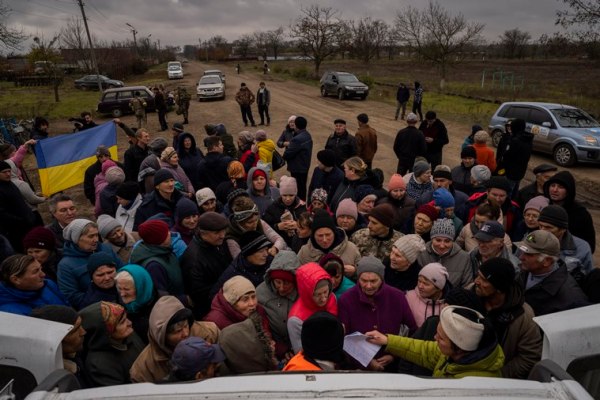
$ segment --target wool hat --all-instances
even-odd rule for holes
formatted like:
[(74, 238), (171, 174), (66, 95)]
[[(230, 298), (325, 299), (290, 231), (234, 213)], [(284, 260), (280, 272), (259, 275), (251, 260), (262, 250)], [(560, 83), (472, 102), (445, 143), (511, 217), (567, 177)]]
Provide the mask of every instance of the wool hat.
[(349, 198), (341, 200), (336, 210), (336, 218), (340, 216), (349, 216), (356, 220), (358, 217), (358, 211), (356, 202)]
[(109, 335), (113, 334), (125, 311), (124, 307), (118, 304), (105, 301), (100, 302), (101, 315), (106, 327), (106, 329)]
[(294, 115), (292, 115), (288, 118), (287, 123), (289, 124), (291, 122), (296, 120), (296, 116)]
[(176, 132), (180, 133), (184, 131), (184, 127), (182, 123), (177, 122), (172, 125), (172, 130), (176, 131)]
[(449, 208), (455, 206), (455, 200), (451, 193), (446, 189), (440, 187), (434, 191), (432, 196), (434, 201), (435, 206), (441, 207), (443, 209)]
[(97, 221), (98, 228), (101, 238), (107, 238), (113, 230), (122, 226), (115, 218), (107, 214), (102, 214), (98, 216)]
[(483, 165), (476, 165), (471, 168), (471, 177), (477, 182), (482, 183), (484, 184), (490, 180), (491, 176), (491, 172), (489, 168), (487, 166)]
[(214, 192), (211, 188), (207, 187), (206, 187), (197, 191), (195, 195), (197, 204), (199, 206), (201, 206), (209, 200), (216, 200), (216, 196)]
[(10, 164), (5, 161), (0, 161), (0, 171), (10, 170), (11, 168)]
[(485, 242), (491, 241), (496, 238), (504, 238), (506, 232), (503, 226), (497, 221), (492, 220), (490, 221), (486, 221), (481, 227), (478, 232), (474, 235), (475, 239)]
[(245, 174), (244, 168), (242, 163), (236, 160), (234, 160), (229, 163), (227, 167), (227, 174), (230, 179), (239, 179), (244, 178)]
[(554, 172), (558, 170), (559, 169), (555, 166), (550, 164), (544, 163), (539, 165), (533, 169), (533, 173), (536, 175), (540, 173), (549, 172)]
[[(476, 311), (465, 307), (455, 306), (447, 306), (440, 312), (440, 322), (443, 329), (447, 336), (456, 346), (465, 351), (475, 351), (478, 347), (484, 332), (483, 315)], [(472, 313), (474, 321), (456, 312), (458, 310), (464, 310), (464, 313)]]
[(185, 218), (190, 216), (199, 214), (199, 210), (197, 204), (191, 200), (183, 196), (177, 203), (175, 209), (175, 221), (181, 222)]
[(176, 376), (185, 379), (195, 379), (196, 374), (206, 369), (211, 364), (219, 363), (225, 361), (226, 356), (219, 344), (211, 344), (199, 337), (191, 336), (178, 343), (173, 352), (170, 360), (171, 370)]
[(528, 201), (523, 209), (524, 214), (528, 209), (533, 209), (538, 211), (539, 212), (547, 206), (549, 205), (549, 199), (542, 195), (533, 198)]
[(283, 175), (280, 179), (280, 185), (279, 192), (280, 190), (280, 195), (292, 195), (296, 196), (298, 192), (298, 189), (296, 179), (292, 177), (289, 177), (285, 175)]
[(278, 279), (283, 280), (289, 282), (296, 282), (295, 277), (295, 276), (292, 272), (284, 270), (278, 269), (276, 270), (270, 270), (269, 269), (268, 274), (271, 280)]
[(161, 160), (166, 162), (167, 161), (172, 157), (177, 154), (176, 150), (172, 147), (169, 146), (162, 151), (161, 156)]
[(375, 192), (373, 186), (369, 185), (359, 185), (356, 189), (354, 195), (354, 201), (358, 204), (364, 199), (368, 196), (375, 196), (376, 199), (376, 197)]
[(114, 161), (110, 159), (105, 159), (107, 160), (104, 160), (101, 166), (101, 171), (103, 174), (107, 174), (106, 173), (109, 168), (117, 166), (117, 165)]
[(170, 170), (164, 169), (159, 169), (159, 170), (155, 172), (153, 180), (153, 185), (156, 186), (170, 179), (174, 179), (174, 177)]
[(489, 134), (485, 131), (483, 130), (479, 130), (481, 131), (476, 132), (473, 137), (475, 143), (486, 143), (489, 138)]
[(326, 191), (325, 190), (321, 188), (317, 188), (316, 190), (315, 188), (311, 194), (311, 202), (315, 200), (319, 201), (325, 204), (326, 204), (328, 195)]
[(406, 121), (410, 123), (410, 122), (414, 122), (413, 123), (418, 121), (418, 116), (412, 112), (407, 115)]
[(413, 166), (413, 171), (414, 175), (416, 178), (421, 176), (422, 175), (427, 171), (431, 169), (431, 168), (430, 164), (426, 161), (417, 161)]
[(250, 280), (241, 275), (237, 275), (227, 280), (223, 285), (223, 295), (228, 303), (232, 305), (236, 304), (241, 297), (248, 293), (257, 291), (255, 287)]
[(168, 148), (168, 143), (166, 139), (161, 137), (157, 137), (150, 142), (148, 146), (152, 152), (153, 153), (158, 156), (160, 156), (164, 149)]
[(333, 167), (335, 164), (335, 154), (333, 150), (327, 149), (323, 149), (325, 150), (321, 150), (317, 153), (317, 157), (318, 161), (326, 167)]
[(69, 306), (59, 305), (45, 305), (40, 307), (33, 309), (30, 315), (30, 317), (51, 321), (62, 323), (69, 325), (75, 325), (79, 316), (77, 312), (73, 308)]
[(242, 188), (237, 188), (228, 193), (227, 196), (226, 200), (230, 210), (233, 204), (232, 204), (235, 199), (242, 196), (249, 197), (251, 197), (250, 196), (247, 190)]
[(306, 129), (307, 125), (307, 121), (305, 117), (299, 116), (297, 116), (295, 120), (295, 124), (297, 129), (301, 130)]
[(473, 135), (479, 131), (483, 130), (484, 129), (480, 126), (481, 125), (476, 124), (472, 125), (471, 134), (472, 135)]
[(332, 217), (327, 211), (322, 209), (319, 209), (315, 212), (311, 226), (313, 234), (314, 235), (318, 229), (323, 228), (330, 228), (334, 233), (336, 230), (336, 226), (335, 222)]
[(433, 222), (433, 225), (431, 229), (430, 236), (432, 239), (436, 237), (442, 237), (447, 238), (453, 241), (456, 235), (455, 228), (454, 224), (452, 220), (447, 218), (437, 219), (437, 220)]
[(267, 135), (266, 131), (262, 130), (258, 130), (255, 134), (255, 139), (257, 142), (261, 142), (267, 140)]
[(90, 224), (94, 222), (87, 219), (75, 219), (63, 229), (63, 238), (68, 241), (70, 241), (76, 244), (79, 240), (82, 233), (85, 227)]
[(514, 243), (518, 249), (527, 254), (537, 254), (542, 253), (551, 256), (558, 257), (560, 254), (560, 243), (557, 237), (550, 232), (541, 230), (536, 230), (527, 235), (523, 241)]
[(244, 144), (246, 144), (254, 142), (255, 138), (255, 136), (252, 132), (248, 131), (241, 131), (240, 133), (239, 131), (238, 137), (242, 140)]
[(357, 272), (357, 277), (360, 277), (361, 274), (367, 272), (372, 272), (378, 274), (383, 281), (385, 272), (385, 267), (383, 263), (377, 258), (373, 256), (363, 256), (359, 261), (356, 266)]
[(114, 259), (106, 252), (101, 251), (92, 254), (88, 259), (87, 265), (87, 269), (91, 277), (95, 271), (100, 267), (106, 265), (114, 267), (116, 269), (117, 265)]
[(252, 180), (256, 180), (258, 177), (262, 177), (266, 179), (267, 179), (267, 175), (265, 171), (262, 169), (258, 168), (254, 170), (252, 174)]
[(164, 243), (169, 233), (169, 226), (164, 221), (158, 220), (149, 220), (139, 225), (138, 229), (138, 233), (141, 239), (146, 243), (152, 245), (159, 245)]
[(388, 191), (391, 191), (397, 189), (406, 189), (406, 183), (403, 178), (402, 175), (396, 173), (391, 176), (389, 181), (388, 184)]
[(101, 145), (97, 147), (96, 151), (96, 155), (97, 157), (102, 156), (109, 156), (110, 158), (111, 154), (110, 151), (108, 147), (104, 145)]
[(117, 196), (123, 199), (131, 201), (135, 199), (139, 193), (139, 187), (137, 183), (131, 181), (127, 181), (120, 184), (117, 188), (116, 192), (116, 196)]
[(224, 216), (218, 213), (209, 211), (202, 214), (199, 218), (198, 222), (197, 229), (204, 231), (215, 232), (223, 230), (229, 226), (229, 220)]
[(472, 146), (466, 146), (461, 150), (461, 154), (460, 155), (461, 159), (466, 158), (476, 158), (476, 151), (474, 147)]
[(419, 254), (426, 249), (425, 243), (421, 236), (416, 234), (409, 234), (401, 237), (394, 242), (393, 246), (397, 248), (400, 251), (410, 264), (413, 264), (416, 260)]
[(442, 264), (438, 263), (429, 263), (422, 268), (419, 272), (419, 275), (422, 275), (434, 284), (434, 286), (441, 290), (444, 289), (449, 277), (448, 271)]
[(487, 260), (480, 265), (479, 270), (483, 277), (487, 280), (499, 291), (506, 293), (513, 284), (515, 280), (515, 274), (516, 276), (515, 268), (511, 262), (504, 258), (496, 257)]
[(26, 252), (28, 248), (44, 249), (51, 251), (56, 249), (56, 239), (54, 235), (50, 230), (42, 226), (38, 226), (33, 228), (24, 236), (23, 241), (23, 247)]
[(395, 216), (395, 212), (394, 207), (387, 203), (383, 203), (372, 208), (368, 215), (370, 217), (375, 219), (386, 227), (391, 228), (394, 222)]
[(415, 215), (420, 213), (425, 215), (429, 217), (433, 223), (439, 216), (438, 210), (433, 206), (429, 204), (424, 204), (418, 208)]
[(111, 167), (106, 171), (105, 176), (107, 183), (111, 185), (118, 185), (124, 182), (125, 178), (125, 174), (123, 170), (119, 167), (117, 166), (113, 166), (115, 167)]
[(489, 180), (486, 186), (488, 190), (494, 188), (504, 190), (509, 195), (512, 189), (512, 188), (507, 178), (503, 176), (492, 176)]
[(568, 229), (569, 223), (569, 216), (566, 210), (562, 207), (558, 205), (548, 205), (542, 209), (540, 214), (538, 218), (538, 222), (544, 222), (552, 225), (558, 228), (564, 229)]
[(246, 257), (251, 255), (255, 253), (264, 248), (271, 247), (272, 244), (267, 237), (263, 234), (257, 231), (248, 231), (243, 233), (239, 240), (239, 244), (241, 251), (242, 256)]
[(344, 330), (343, 326), (337, 317), (325, 311), (318, 311), (305, 320), (302, 325), (301, 336), (302, 351), (308, 357), (315, 360), (320, 360), (341, 363), (344, 359), (343, 342), (344, 344)]

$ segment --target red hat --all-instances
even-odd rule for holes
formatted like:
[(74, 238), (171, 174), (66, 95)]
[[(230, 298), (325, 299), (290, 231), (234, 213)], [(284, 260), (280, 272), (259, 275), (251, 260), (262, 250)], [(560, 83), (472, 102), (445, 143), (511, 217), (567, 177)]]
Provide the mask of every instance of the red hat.
[(158, 220), (149, 220), (139, 225), (138, 230), (139, 235), (144, 242), (151, 245), (159, 245), (163, 243), (166, 239), (168, 235), (169, 231), (169, 227), (164, 221)]
[(438, 220), (437, 219), (439, 215), (438, 210), (433, 206), (429, 204), (424, 204), (417, 209), (416, 214), (420, 213), (426, 215), (430, 218), (432, 222), (436, 220)]
[(23, 239), (23, 246), (25, 250), (32, 248), (51, 250), (54, 250), (56, 247), (56, 239), (53, 233), (48, 229), (44, 227), (39, 226), (34, 228), (27, 233)]
[(290, 282), (295, 282), (295, 276), (292, 272), (283, 270), (273, 270), (269, 272), (269, 275), (271, 279), (279, 279)]
[(267, 176), (264, 170), (260, 169), (256, 169), (253, 173), (252, 178), (252, 180), (254, 180), (261, 176), (266, 179), (267, 179)]
[(406, 184), (403, 178), (400, 174), (393, 174), (390, 178), (388, 185), (388, 190), (391, 191), (397, 189), (406, 189)]

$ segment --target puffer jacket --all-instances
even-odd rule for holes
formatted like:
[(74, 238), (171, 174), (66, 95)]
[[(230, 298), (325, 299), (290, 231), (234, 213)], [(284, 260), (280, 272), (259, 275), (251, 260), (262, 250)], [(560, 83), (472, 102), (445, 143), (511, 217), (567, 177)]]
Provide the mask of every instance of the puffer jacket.
[(474, 273), (472, 269), (471, 261), (468, 253), (463, 250), (458, 244), (454, 243), (450, 251), (442, 256), (438, 255), (432, 248), (432, 241), (426, 243), (426, 250), (418, 254), (417, 260), (422, 267), (430, 263), (440, 263), (447, 269), (449, 276), (449, 280), (453, 287), (464, 287), (473, 281), (474, 277)]
[(22, 315), (29, 315), (33, 309), (47, 305), (61, 305), (68, 306), (68, 303), (58, 288), (55, 282), (45, 278), (44, 285), (41, 289), (33, 291), (29, 290), (21, 290), (8, 285), (4, 282), (0, 282), (0, 311)]
[[(272, 165), (273, 151), (276, 151), (275, 143), (272, 139), (267, 139), (263, 141), (257, 142), (258, 153), (258, 157), (261, 162), (266, 165)], [(273, 172), (271, 167), (269, 173), (269, 178), (273, 178)]]

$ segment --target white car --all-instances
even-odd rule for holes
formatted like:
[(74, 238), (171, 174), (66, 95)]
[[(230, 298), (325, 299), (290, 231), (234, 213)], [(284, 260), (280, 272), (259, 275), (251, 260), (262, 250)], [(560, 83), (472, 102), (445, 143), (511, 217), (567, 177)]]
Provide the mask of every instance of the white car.
[(198, 101), (202, 101), (204, 99), (216, 98), (221, 99), (225, 99), (225, 85), (220, 76), (218, 75), (205, 75), (200, 78), (197, 87), (197, 95)]
[(180, 64), (178, 62), (178, 66), (177, 64), (169, 65), (168, 69), (167, 70), (169, 79), (183, 79), (184, 75), (183, 70)]
[(215, 69), (211, 70), (205, 70), (203, 74), (203, 76), (210, 75), (219, 75), (224, 85), (226, 84), (225, 74), (223, 74), (221, 70)]

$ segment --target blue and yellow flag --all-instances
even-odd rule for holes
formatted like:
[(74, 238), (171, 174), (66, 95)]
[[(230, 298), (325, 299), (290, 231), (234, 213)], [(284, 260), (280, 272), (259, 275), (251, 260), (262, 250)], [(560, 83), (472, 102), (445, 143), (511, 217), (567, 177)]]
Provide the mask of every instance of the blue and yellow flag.
[(84, 179), (85, 170), (96, 161), (96, 150), (98, 146), (103, 145), (109, 148), (113, 160), (117, 160), (117, 146), (116, 126), (112, 121), (75, 134), (65, 134), (38, 141), (34, 148), (38, 166), (42, 192), (45, 197), (82, 183)]

